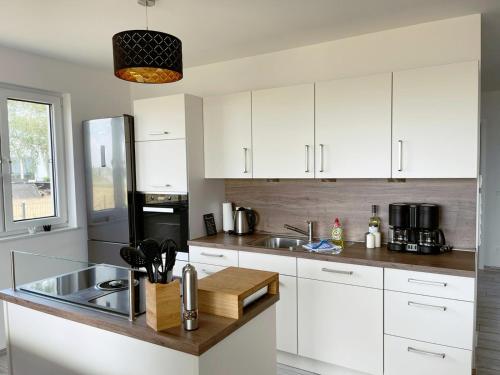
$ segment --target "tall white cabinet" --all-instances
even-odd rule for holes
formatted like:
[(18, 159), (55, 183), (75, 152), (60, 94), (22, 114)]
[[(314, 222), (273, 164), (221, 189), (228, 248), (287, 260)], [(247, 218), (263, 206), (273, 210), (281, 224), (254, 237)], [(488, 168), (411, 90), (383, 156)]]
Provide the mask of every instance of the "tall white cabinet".
[(208, 97), (203, 98), (204, 143), (205, 157), (205, 178), (252, 178), (252, 135), (251, 92), (243, 92), (229, 95)]
[(314, 178), (314, 84), (309, 84), (294, 86), (252, 91), (252, 117), (253, 159), (253, 178)]
[(392, 73), (371, 76), (342, 79), (316, 83), (315, 112), (316, 178), (391, 178), (391, 117)]
[(203, 110), (202, 99), (191, 95), (180, 94), (169, 96), (141, 99), (133, 101), (134, 119), (136, 174), (136, 190), (141, 193), (172, 194), (189, 194), (189, 239), (206, 235), (203, 220), (203, 214), (213, 213), (216, 221), (216, 225), (219, 229), (222, 225), (221, 214), (221, 204), (224, 200), (224, 181), (204, 179), (203, 136)]
[(478, 173), (478, 147), (479, 85), (478, 62), (474, 61), (395, 72), (393, 76), (393, 126), (392, 149), (392, 176), (396, 178), (476, 178)]

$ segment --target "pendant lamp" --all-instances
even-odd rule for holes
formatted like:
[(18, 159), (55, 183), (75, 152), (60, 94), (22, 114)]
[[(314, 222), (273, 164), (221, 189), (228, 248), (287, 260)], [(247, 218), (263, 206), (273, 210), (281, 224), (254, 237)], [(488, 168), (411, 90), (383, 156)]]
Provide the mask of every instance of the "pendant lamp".
[[(117, 33), (112, 37), (113, 49), (114, 71), (115, 76), (121, 79), (132, 82), (155, 84), (175, 82), (183, 78), (182, 49), (182, 41), (175, 36), (162, 32), (149, 30), (148, 25), (146, 30), (129, 30)], [(146, 8), (146, 24), (147, 22), (147, 8), (155, 5), (155, 0), (138, 0), (138, 3)]]

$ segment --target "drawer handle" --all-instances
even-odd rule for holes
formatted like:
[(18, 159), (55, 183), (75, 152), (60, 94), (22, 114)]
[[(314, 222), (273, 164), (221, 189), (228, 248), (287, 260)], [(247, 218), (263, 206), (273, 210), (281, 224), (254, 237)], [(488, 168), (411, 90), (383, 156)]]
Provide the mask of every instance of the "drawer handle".
[(210, 271), (205, 269), (200, 270), (208, 275), (211, 275), (215, 273), (214, 271)]
[(159, 132), (152, 132), (148, 134), (151, 136), (158, 136), (170, 134), (169, 133), (168, 131), (161, 131)]
[(162, 188), (165, 187), (171, 187), (171, 185), (169, 184), (166, 184), (162, 185), (152, 185), (152, 187)]
[(413, 353), (431, 356), (438, 357), (442, 358), (443, 360), (446, 356), (446, 354), (444, 353), (439, 353), (427, 351), (422, 350), (411, 347), (408, 347), (408, 352)]
[(221, 258), (225, 256), (222, 254), (213, 254), (209, 253), (201, 252), (201, 255), (205, 256), (214, 257)]
[(341, 274), (346, 275), (353, 275), (353, 271), (348, 271), (338, 270), (326, 268), (322, 268), (321, 271), (331, 273)]
[(446, 311), (447, 309), (447, 307), (446, 306), (442, 306), (426, 304), (410, 301), (408, 301), (408, 306), (422, 307), (426, 308), (437, 309), (442, 311)]
[(424, 280), (422, 280), (410, 278), (408, 279), (408, 283), (412, 283), (428, 285), (446, 287), (448, 283), (444, 282), (439, 282)]

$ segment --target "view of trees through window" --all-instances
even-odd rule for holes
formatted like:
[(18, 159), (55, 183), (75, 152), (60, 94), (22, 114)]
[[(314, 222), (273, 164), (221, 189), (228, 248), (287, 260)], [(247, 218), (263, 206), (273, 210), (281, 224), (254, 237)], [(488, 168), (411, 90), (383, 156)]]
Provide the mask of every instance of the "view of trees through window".
[(14, 221), (55, 216), (52, 158), (51, 113), (51, 105), (47, 104), (8, 99), (8, 117), (10, 164), (12, 194), (13, 216)]

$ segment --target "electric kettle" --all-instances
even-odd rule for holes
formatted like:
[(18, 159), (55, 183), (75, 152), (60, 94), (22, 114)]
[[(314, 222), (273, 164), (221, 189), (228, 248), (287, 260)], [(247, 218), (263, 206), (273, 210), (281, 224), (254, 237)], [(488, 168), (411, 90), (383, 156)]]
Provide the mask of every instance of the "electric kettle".
[(233, 233), (237, 235), (243, 235), (253, 233), (255, 228), (256, 222), (256, 215), (255, 211), (249, 208), (241, 207), (236, 207), (234, 214), (234, 228)]

